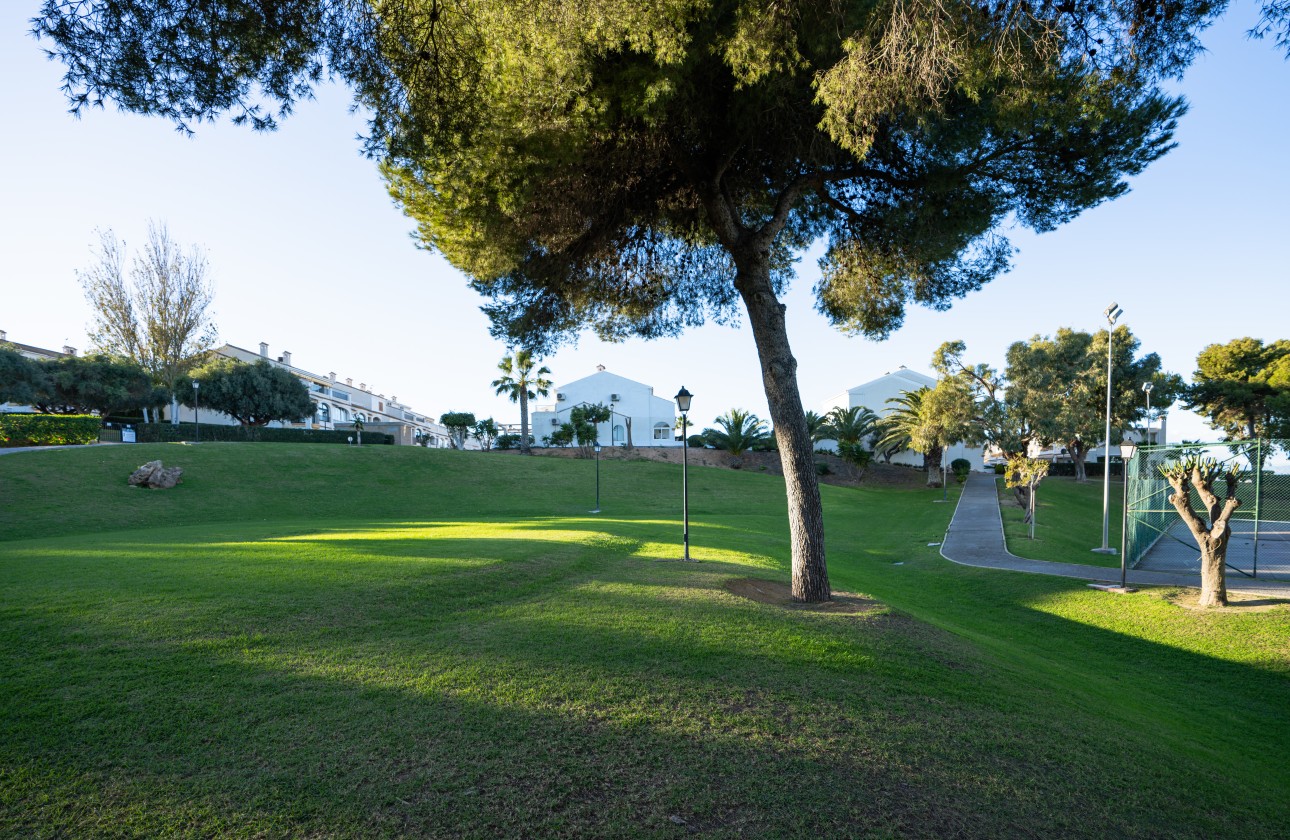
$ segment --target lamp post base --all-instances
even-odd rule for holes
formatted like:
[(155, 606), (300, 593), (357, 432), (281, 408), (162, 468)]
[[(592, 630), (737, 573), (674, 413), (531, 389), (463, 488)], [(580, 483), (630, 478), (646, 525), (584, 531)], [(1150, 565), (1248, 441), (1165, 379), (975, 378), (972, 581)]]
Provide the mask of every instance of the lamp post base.
[(1101, 547), (1091, 549), (1092, 553), (1096, 553), (1108, 555), (1118, 555), (1118, 549), (1111, 547), (1107, 548)]
[(1098, 590), (1118, 594), (1125, 594), (1134, 593), (1138, 591), (1137, 589), (1116, 584), (1107, 584), (1089, 583), (1089, 587)]

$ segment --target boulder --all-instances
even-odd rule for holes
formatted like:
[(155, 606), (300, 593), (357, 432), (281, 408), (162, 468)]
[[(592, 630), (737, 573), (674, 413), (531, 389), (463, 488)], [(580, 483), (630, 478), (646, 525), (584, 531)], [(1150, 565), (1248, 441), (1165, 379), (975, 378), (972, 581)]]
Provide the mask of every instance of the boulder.
[(181, 480), (183, 469), (178, 467), (165, 468), (160, 460), (154, 460), (143, 465), (134, 471), (128, 479), (128, 485), (147, 487), (153, 489), (167, 489), (176, 486)]

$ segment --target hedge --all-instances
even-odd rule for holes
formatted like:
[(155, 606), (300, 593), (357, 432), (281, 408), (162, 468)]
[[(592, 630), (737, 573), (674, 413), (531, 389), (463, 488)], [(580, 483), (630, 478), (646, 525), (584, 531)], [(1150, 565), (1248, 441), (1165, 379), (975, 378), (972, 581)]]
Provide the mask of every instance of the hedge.
[(6, 447), (87, 444), (97, 442), (101, 421), (97, 415), (59, 415), (16, 413), (0, 413), (0, 446)]
[[(200, 439), (204, 441), (312, 443), (347, 444), (355, 432), (348, 430), (325, 430), (201, 424)], [(135, 425), (138, 443), (191, 441), (197, 439), (197, 425), (192, 423), (151, 423)], [(395, 436), (385, 433), (365, 431), (362, 436), (363, 445), (393, 445)]]

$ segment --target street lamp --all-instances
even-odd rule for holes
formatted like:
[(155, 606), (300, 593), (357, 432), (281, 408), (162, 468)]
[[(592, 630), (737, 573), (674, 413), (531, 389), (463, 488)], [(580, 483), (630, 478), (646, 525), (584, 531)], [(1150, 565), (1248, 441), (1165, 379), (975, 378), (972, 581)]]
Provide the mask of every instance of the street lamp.
[(1091, 551), (1106, 554), (1116, 554), (1116, 549), (1109, 547), (1109, 494), (1111, 461), (1110, 450), (1112, 395), (1112, 357), (1113, 327), (1124, 311), (1114, 301), (1103, 313), (1108, 323), (1107, 381), (1106, 404), (1106, 428), (1104, 440), (1104, 489), (1103, 512), (1102, 546)]
[(199, 401), (200, 381), (193, 381), (194, 397), (194, 408), (196, 432), (196, 442), (200, 442), (200, 429), (199, 406)]
[(601, 509), (600, 500), (600, 476), (599, 465), (601, 446), (597, 441), (594, 447), (596, 470), (596, 500), (595, 509), (590, 513), (600, 513)]
[(692, 394), (683, 386), (675, 397), (677, 406), (682, 415), (683, 476), (683, 525), (684, 561), (690, 561), (689, 546), (688, 511), (688, 412), (691, 406)]
[(1146, 402), (1146, 411), (1143, 436), (1142, 441), (1142, 446), (1150, 446), (1151, 444), (1149, 433), (1151, 421), (1151, 409), (1150, 396), (1154, 386), (1151, 381), (1144, 382), (1142, 390), (1144, 391)]
[(1120, 449), (1124, 468), (1124, 487), (1122, 533), (1121, 556), (1121, 578), (1120, 589), (1127, 589), (1127, 516), (1129, 503), (1128, 464), (1133, 458), (1138, 448), (1136, 444), (1129, 442), (1121, 443)]

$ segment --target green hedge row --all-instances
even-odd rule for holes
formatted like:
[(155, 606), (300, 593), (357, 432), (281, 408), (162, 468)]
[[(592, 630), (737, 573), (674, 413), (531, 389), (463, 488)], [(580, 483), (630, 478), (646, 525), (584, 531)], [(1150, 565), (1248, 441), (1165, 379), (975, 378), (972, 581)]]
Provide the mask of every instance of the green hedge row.
[[(355, 434), (351, 431), (216, 425), (201, 424), (200, 441), (314, 443), (347, 444), (349, 437)], [(168, 423), (152, 423), (135, 425), (137, 443), (192, 441), (198, 438), (196, 423), (182, 423), (175, 425)], [(395, 439), (392, 435), (375, 432), (363, 432), (362, 439), (363, 445), (392, 445)]]
[(2, 413), (0, 417), (0, 446), (9, 447), (78, 444), (96, 443), (101, 422), (99, 417), (90, 415), (56, 415), (17, 413)]

